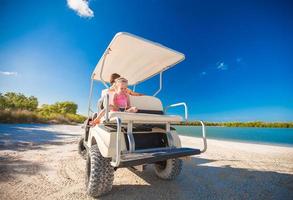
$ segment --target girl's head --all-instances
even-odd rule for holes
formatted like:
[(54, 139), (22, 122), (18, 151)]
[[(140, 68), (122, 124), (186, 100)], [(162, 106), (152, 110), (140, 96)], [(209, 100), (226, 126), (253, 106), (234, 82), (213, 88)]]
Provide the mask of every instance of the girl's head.
[(117, 78), (115, 81), (115, 85), (116, 91), (118, 93), (126, 93), (127, 89), (128, 83), (127, 79), (120, 77), (121, 78)]
[(116, 73), (112, 73), (114, 74), (111, 74), (110, 79), (110, 84), (113, 85), (118, 77), (119, 79), (120, 77), (120, 75)]

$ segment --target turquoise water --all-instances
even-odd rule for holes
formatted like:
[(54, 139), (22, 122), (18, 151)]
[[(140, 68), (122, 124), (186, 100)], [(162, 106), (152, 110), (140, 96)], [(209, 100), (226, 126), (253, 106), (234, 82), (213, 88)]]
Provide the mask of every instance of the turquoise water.
[[(293, 146), (293, 128), (254, 128), (232, 127), (206, 127), (207, 134), (207, 138), (214, 139), (227, 140), (247, 142), (257, 143), (270, 144), (282, 145), (289, 146)], [(201, 137), (201, 127), (189, 126), (175, 126), (175, 127), (180, 135), (183, 135), (197, 137)]]

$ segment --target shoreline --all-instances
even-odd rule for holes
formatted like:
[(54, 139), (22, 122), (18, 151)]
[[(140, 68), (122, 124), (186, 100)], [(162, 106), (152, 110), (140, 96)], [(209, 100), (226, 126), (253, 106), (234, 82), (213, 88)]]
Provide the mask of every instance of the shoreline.
[[(280, 147), (293, 148), (293, 144), (274, 143), (264, 142), (255, 142), (247, 140), (238, 140), (234, 139), (236, 140), (230, 139), (232, 140), (228, 139), (210, 138), (207, 136), (207, 141), (214, 140), (214, 141), (225, 142), (229, 142), (243, 144), (251, 144), (256, 145), (273, 146)], [(191, 136), (183, 135), (179, 134), (179, 137), (186, 137), (192, 139), (196, 138), (199, 139), (203, 139), (200, 137), (195, 136)]]
[[(234, 144), (241, 145), (258, 146), (259, 148), (263, 147), (264, 148), (268, 147), (281, 148), (289, 149), (293, 151), (293, 144), (292, 146), (282, 145), (275, 145), (272, 143), (257, 143), (246, 141), (229, 140), (215, 139), (213, 138), (211, 139), (207, 137), (207, 144), (209, 144), (209, 141), (215, 143), (225, 143), (230, 144), (228, 143)], [(194, 137), (190, 136), (182, 135), (179, 134), (179, 138), (183, 140), (182, 144), (183, 143), (187, 143), (188, 145), (189, 141), (191, 141), (195, 139), (198, 141), (201, 141), (203, 145), (202, 138), (200, 137)]]
[[(208, 127), (219, 127), (236, 128), (283, 128), (285, 129), (290, 128), (288, 129), (293, 128), (293, 122), (262, 122), (262, 125), (249, 125), (247, 124), (251, 122), (241, 122), (241, 125), (233, 125), (233, 122), (224, 122), (220, 123), (214, 122), (205, 122), (205, 126)], [(176, 126), (195, 126), (199, 127), (202, 125), (198, 124), (176, 124)], [(231, 123), (231, 125), (225, 125), (225, 123)], [(218, 124), (220, 125), (215, 125)], [(278, 124), (280, 125), (275, 125)], [(271, 123), (271, 127), (270, 125)]]

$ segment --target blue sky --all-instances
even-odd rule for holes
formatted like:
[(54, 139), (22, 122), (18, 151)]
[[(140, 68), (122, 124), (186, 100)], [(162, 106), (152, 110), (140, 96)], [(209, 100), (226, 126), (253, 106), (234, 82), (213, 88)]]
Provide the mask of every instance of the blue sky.
[[(36, 1), (24, 1), (2, 0), (0, 10), (0, 92), (14, 91), (36, 96), (41, 103), (53, 103), (57, 101), (71, 100), (79, 104), (79, 113), (86, 113), (89, 90), (90, 76), (96, 64), (113, 36), (120, 31), (129, 32), (159, 43), (179, 51), (185, 54), (186, 60), (175, 67), (164, 73), (164, 88), (158, 96), (162, 99), (164, 105), (184, 101), (189, 105), (189, 111), (191, 119), (201, 119), (211, 121), (244, 121), (253, 120), (276, 121), (293, 121), (293, 81), (292, 77), (293, 67), (293, 4), (289, 1), (209, 1), (199, 1), (195, 0), (183, 1), (155, 0), (151, 1), (137, 0), (126, 1), (94, 0), (90, 1), (89, 6), (93, 13), (94, 17), (81, 17), (73, 10), (68, 7), (66, 0)], [(137, 86), (137, 90), (146, 94), (153, 94), (157, 88), (158, 78), (157, 77)], [(95, 100), (103, 85), (99, 84), (95, 88)], [(175, 109), (174, 113), (179, 113), (181, 109)]]

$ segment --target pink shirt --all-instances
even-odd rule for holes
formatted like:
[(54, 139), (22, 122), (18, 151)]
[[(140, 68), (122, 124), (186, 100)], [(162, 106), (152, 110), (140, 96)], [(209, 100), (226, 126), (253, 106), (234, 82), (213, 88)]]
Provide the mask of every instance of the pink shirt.
[(115, 105), (120, 108), (124, 108), (128, 107), (128, 96), (125, 94), (115, 94), (113, 101), (114, 101), (114, 105)]

